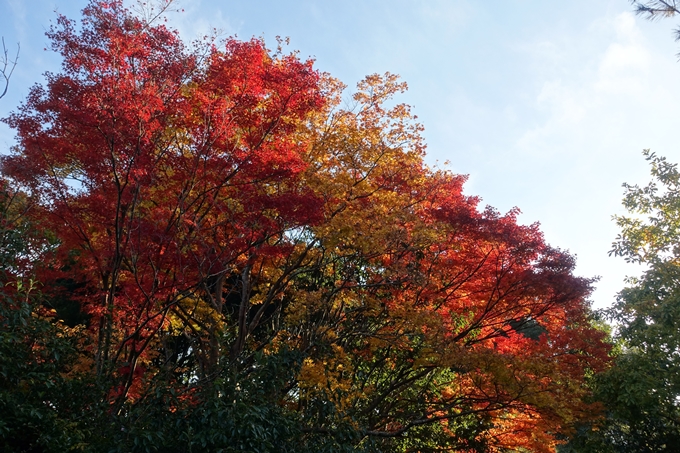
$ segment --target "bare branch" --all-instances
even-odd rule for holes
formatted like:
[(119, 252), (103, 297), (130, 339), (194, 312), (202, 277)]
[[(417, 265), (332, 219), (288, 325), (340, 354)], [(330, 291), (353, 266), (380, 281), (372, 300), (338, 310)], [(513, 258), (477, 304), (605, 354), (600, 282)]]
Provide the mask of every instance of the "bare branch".
[(178, 6), (179, 0), (137, 0), (135, 6), (131, 9), (144, 23), (148, 27), (160, 19), (161, 20), (167, 21), (166, 14), (173, 12), (180, 12), (184, 10)]
[(4, 89), (0, 95), (0, 99), (6, 95), (8, 88), (10, 79), (17, 64), (20, 50), (20, 46), (17, 42), (17, 51), (15, 56), (13, 60), (9, 58), (9, 51), (5, 44), (4, 37), (2, 37), (2, 53), (0, 56), (0, 65), (3, 67), (0, 70), (0, 77), (4, 82)]

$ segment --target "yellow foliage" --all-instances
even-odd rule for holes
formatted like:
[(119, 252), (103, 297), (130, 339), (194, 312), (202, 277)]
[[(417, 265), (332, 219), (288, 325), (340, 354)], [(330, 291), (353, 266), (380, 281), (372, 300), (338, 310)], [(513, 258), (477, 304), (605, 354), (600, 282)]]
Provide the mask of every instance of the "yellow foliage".
[(303, 362), (298, 378), (298, 384), (301, 400), (311, 399), (316, 396), (325, 397), (335, 404), (339, 411), (343, 411), (351, 405), (356, 395), (351, 394), (352, 384), (351, 379), (352, 367), (349, 357), (340, 345), (332, 344), (330, 355), (326, 356), (321, 359), (306, 358)]
[(218, 331), (224, 328), (224, 320), (222, 315), (208, 302), (203, 298), (195, 294), (183, 298), (178, 301), (176, 309), (169, 312), (167, 318), (170, 331), (180, 332), (187, 328), (199, 332), (207, 327), (214, 331)]

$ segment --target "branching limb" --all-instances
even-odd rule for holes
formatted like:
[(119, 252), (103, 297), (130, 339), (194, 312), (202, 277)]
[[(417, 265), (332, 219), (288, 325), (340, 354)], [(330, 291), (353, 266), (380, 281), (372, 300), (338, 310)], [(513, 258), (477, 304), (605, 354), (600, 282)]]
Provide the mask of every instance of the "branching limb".
[(165, 14), (173, 12), (180, 12), (184, 10), (177, 6), (178, 0), (153, 0), (151, 1), (137, 0), (136, 5), (132, 7), (132, 11), (145, 23), (147, 28), (159, 20), (167, 20)]
[(0, 71), (0, 78), (3, 80), (0, 83), (1, 88), (4, 83), (4, 87), (2, 92), (0, 95), (0, 99), (6, 95), (8, 88), (10, 79), (17, 64), (20, 50), (20, 46), (17, 42), (17, 51), (15, 55), (13, 61), (9, 56), (9, 51), (6, 45), (3, 36), (2, 41), (2, 53), (0, 56), (0, 65), (3, 67)]

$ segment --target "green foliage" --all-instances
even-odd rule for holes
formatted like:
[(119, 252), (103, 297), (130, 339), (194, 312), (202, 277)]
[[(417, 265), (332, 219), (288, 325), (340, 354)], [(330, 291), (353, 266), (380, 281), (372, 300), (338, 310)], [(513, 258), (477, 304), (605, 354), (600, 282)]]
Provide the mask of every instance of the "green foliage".
[(0, 306), (0, 451), (9, 452), (66, 451), (83, 441), (84, 435), (71, 421), (74, 408), (73, 402), (81, 392), (78, 380), (66, 380), (61, 376), (75, 356), (74, 342), (54, 323), (38, 315), (40, 308), (31, 294), (32, 283), (25, 285), (21, 282), (4, 279), (1, 283)]
[(336, 426), (333, 434), (306, 432), (302, 429), (304, 422), (297, 413), (279, 404), (280, 390), (299, 368), (299, 353), (284, 352), (276, 355), (259, 354), (245, 371), (236, 374), (231, 367), (221, 369), (211, 382), (198, 382), (189, 390), (177, 390), (173, 383), (159, 379), (152, 385), (155, 390), (134, 403), (129, 403), (117, 414), (108, 416), (109, 423), (102, 428), (108, 432), (87, 446), (86, 451), (135, 452), (201, 452), (205, 451), (226, 453), (247, 452), (259, 453), (316, 452), (338, 453), (363, 450), (350, 447), (358, 438), (351, 426)]
[(80, 403), (84, 402), (85, 381), (78, 379), (66, 379), (64, 376), (76, 359), (76, 341), (80, 329), (70, 329), (54, 319), (53, 314), (42, 305), (42, 298), (38, 293), (38, 284), (26, 276), (25, 261), (45, 244), (44, 234), (41, 238), (31, 225), (23, 221), (22, 214), (28, 207), (28, 201), (3, 186), (0, 190), (0, 452), (63, 452), (77, 447), (87, 435), (74, 421), (81, 411)]
[(680, 443), (680, 245), (680, 175), (675, 164), (645, 150), (646, 159), (650, 162), (653, 181), (646, 186), (624, 185), (626, 192), (623, 203), (630, 215), (614, 217), (621, 232), (613, 246), (612, 254), (623, 257), (628, 261), (648, 266), (640, 278), (628, 278), (628, 287), (619, 292), (616, 303), (606, 313), (618, 326), (616, 338), (621, 349), (613, 367), (608, 372), (594, 378), (595, 395), (607, 408), (607, 417), (597, 429), (583, 428), (566, 451), (593, 452), (646, 452), (669, 451)]

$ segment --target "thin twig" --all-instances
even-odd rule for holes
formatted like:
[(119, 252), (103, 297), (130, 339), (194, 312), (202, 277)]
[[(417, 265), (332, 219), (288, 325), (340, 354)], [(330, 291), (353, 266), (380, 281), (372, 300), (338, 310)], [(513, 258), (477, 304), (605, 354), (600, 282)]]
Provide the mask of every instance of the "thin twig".
[(8, 90), (9, 84), (10, 79), (16, 67), (18, 60), (20, 49), (20, 45), (21, 44), (17, 43), (17, 51), (13, 61), (8, 57), (8, 50), (4, 41), (4, 37), (2, 37), (2, 53), (0, 56), (0, 65), (2, 65), (2, 69), (0, 71), (0, 75), (4, 81), (4, 89), (0, 95), (0, 99), (5, 96)]

